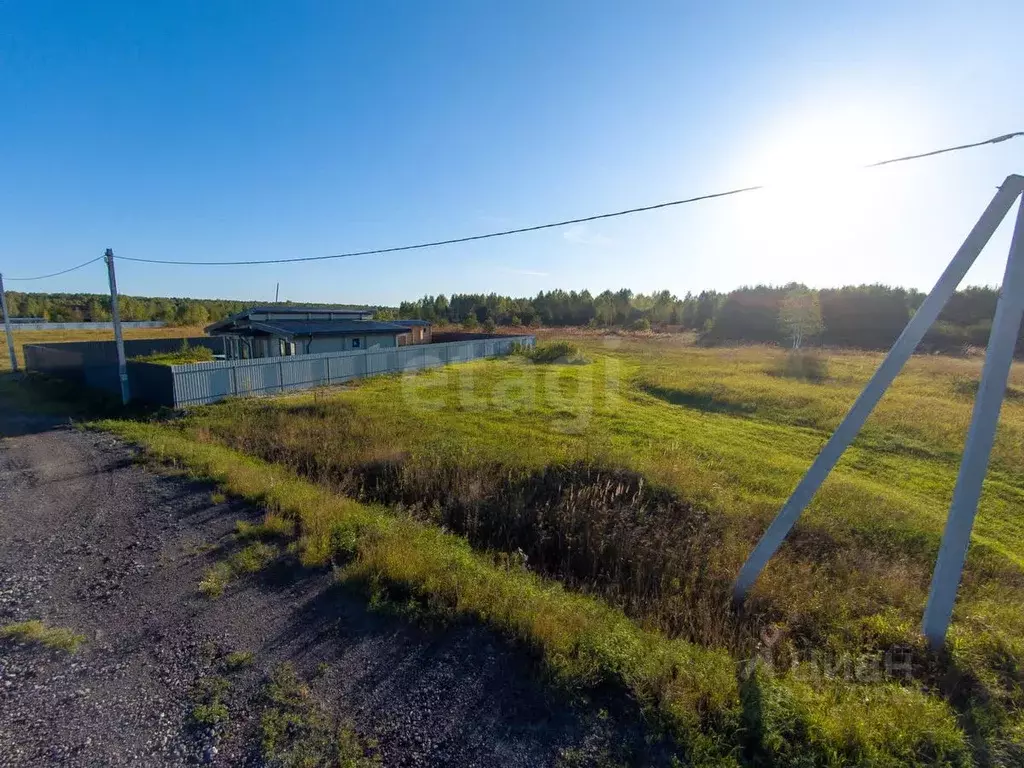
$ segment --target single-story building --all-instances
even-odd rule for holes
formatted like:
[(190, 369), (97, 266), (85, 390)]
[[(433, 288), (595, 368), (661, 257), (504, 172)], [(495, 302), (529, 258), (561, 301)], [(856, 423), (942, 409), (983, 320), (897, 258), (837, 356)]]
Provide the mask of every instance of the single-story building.
[(399, 335), (398, 342), (400, 346), (419, 344), (431, 343), (431, 325), (429, 321), (421, 320), (398, 320), (393, 323), (409, 328), (407, 332)]
[(228, 359), (241, 359), (299, 355), (362, 349), (397, 347), (403, 337), (407, 339), (401, 344), (422, 343), (430, 338), (429, 328), (420, 325), (424, 321), (405, 321), (385, 322), (372, 320), (373, 309), (296, 306), (279, 307), (254, 307), (226, 318), (205, 328), (210, 336), (219, 336), (225, 339), (225, 354)]

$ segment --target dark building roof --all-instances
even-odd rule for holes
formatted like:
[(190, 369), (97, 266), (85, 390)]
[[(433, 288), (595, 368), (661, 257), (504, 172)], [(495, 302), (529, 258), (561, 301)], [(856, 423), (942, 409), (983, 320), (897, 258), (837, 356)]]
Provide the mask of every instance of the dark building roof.
[[(374, 310), (366, 308), (332, 307), (305, 305), (290, 305), (286, 306), (255, 306), (229, 316), (206, 327), (206, 332), (211, 333), (219, 331), (228, 332), (241, 328), (252, 322), (252, 315), (269, 314), (307, 316), (303, 319), (309, 322), (315, 321), (311, 315), (352, 314), (365, 316), (372, 315)], [(322, 319), (328, 321), (333, 321), (332, 317)]]
[(365, 313), (372, 313), (376, 311), (374, 307), (357, 307), (310, 305), (294, 305), (277, 305), (255, 306), (249, 308), (238, 314), (243, 315), (251, 313), (274, 313), (279, 314), (286, 313), (303, 314), (311, 312)]
[(246, 322), (223, 332), (268, 334), (287, 338), (307, 336), (330, 335), (355, 335), (367, 333), (388, 333), (399, 334), (407, 331), (408, 327), (392, 323), (364, 320), (331, 320), (317, 321), (295, 320), (275, 320)]
[[(269, 334), (286, 337), (317, 335), (353, 335), (363, 333), (406, 333), (414, 326), (427, 326), (428, 322), (421, 320), (408, 320), (388, 322), (337, 316), (342, 315), (372, 315), (373, 309), (292, 305), (284, 307), (274, 306), (255, 306), (207, 326), (206, 331), (212, 335), (228, 333)], [(257, 316), (270, 314), (280, 316), (270, 319), (264, 319)], [(295, 315), (293, 319), (280, 315)]]

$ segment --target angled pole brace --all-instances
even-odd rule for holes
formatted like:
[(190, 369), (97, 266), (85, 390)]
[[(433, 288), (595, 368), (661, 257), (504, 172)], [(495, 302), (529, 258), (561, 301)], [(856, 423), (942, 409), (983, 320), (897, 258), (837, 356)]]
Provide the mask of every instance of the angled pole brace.
[(929, 597), (923, 620), (923, 632), (934, 649), (940, 648), (944, 643), (950, 622), (998, 422), (1024, 311), (1024, 200), (1019, 208), (1004, 277), (990, 335), (981, 379), (950, 509), (931, 584)]
[[(827, 476), (856, 436), (884, 393), (903, 367), (956, 289), (1016, 200), (1024, 191), (1024, 176), (1012, 175), (1007, 177), (931, 291), (899, 337), (888, 354), (767, 530), (741, 569), (734, 587), (734, 598), (741, 601), (762, 572)], [(979, 471), (982, 478), (987, 466), (988, 452), (986, 451)], [(1001, 370), (1001, 366), (989, 378), (994, 382)], [(1004, 324), (1008, 324), (1013, 319), (1008, 317)], [(965, 503), (971, 503), (967, 493)], [(1012, 308), (1003, 313), (1010, 315)]]

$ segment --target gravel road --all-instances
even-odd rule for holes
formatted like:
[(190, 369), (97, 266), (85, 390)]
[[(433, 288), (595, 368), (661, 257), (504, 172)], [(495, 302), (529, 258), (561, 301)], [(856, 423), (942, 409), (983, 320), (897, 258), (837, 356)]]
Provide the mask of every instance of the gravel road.
[[(213, 601), (196, 590), (203, 571), (215, 561), (212, 546), (229, 544), (236, 519), (258, 519), (258, 512), (238, 502), (214, 503), (210, 486), (154, 471), (136, 462), (133, 449), (107, 435), (78, 430), (53, 418), (18, 413), (0, 401), (0, 593), (0, 624), (35, 619), (85, 635), (86, 640), (75, 655), (0, 639), (0, 766), (259, 765), (254, 749), (257, 695), (265, 673), (283, 661), (292, 661), (320, 704), (353, 723), (360, 734), (377, 739), (384, 765), (534, 766), (555, 764), (567, 754), (575, 765), (595, 762), (623, 740), (592, 707), (568, 703), (538, 682), (530, 662), (483, 629), (462, 626), (433, 631), (369, 611), (360, 598), (332, 586), (326, 573), (280, 579), (268, 574), (233, 584), (221, 598)], [(197, 727), (190, 719), (197, 683), (222, 669), (226, 652), (254, 651), (254, 663), (231, 677), (228, 724), (216, 731)]]

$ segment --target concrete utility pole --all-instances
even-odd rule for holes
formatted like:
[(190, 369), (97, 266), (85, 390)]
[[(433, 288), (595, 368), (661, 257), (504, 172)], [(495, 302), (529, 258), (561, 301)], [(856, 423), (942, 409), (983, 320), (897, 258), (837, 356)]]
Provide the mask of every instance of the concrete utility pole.
[(2, 309), (5, 333), (7, 338), (7, 344), (11, 362), (11, 368), (13, 372), (17, 372), (18, 370), (14, 340), (8, 310), (3, 282), (2, 274), (0, 274), (0, 306)]
[(1000, 295), (998, 301), (970, 426), (923, 619), (923, 631), (933, 649), (942, 647), (950, 622), (998, 422), (1024, 311), (1024, 199), (1019, 207)]
[(118, 360), (118, 372), (120, 383), (122, 402), (125, 406), (129, 402), (130, 396), (123, 339), (120, 319), (113, 253), (109, 247), (105, 252), (104, 258), (107, 265), (111, 299), (111, 309)]
[[(923, 630), (934, 647), (942, 646), (946, 634), (983, 482), (1024, 306), (1024, 213), (1019, 212), (1002, 292), (995, 317), (979, 393), (934, 577)], [(741, 601), (768, 563), (849, 444), (853, 441), (879, 400), (914, 351), (1003, 219), (1024, 191), (1024, 176), (1008, 176), (933, 288), (755, 548), (742, 567), (734, 587), (734, 598)]]
[(17, 356), (14, 352), (14, 334), (10, 328), (10, 316), (7, 312), (7, 292), (3, 290), (3, 275), (0, 273), (0, 304), (3, 308), (3, 328), (4, 332), (7, 336), (7, 351), (10, 352), (10, 370), (17, 374)]

